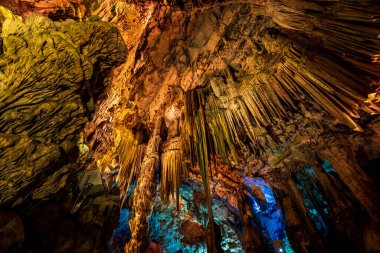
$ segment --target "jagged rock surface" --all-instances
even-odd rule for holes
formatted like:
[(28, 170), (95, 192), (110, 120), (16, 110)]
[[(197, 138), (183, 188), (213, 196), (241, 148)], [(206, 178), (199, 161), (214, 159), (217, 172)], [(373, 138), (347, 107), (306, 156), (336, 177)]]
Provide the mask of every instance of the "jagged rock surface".
[[(166, 221), (151, 223), (152, 231), (169, 231), (175, 238), (168, 244), (167, 239), (157, 236), (165, 251), (172, 252), (182, 245), (195, 245), (205, 250), (205, 245), (211, 240), (207, 228), (204, 240), (197, 234), (198, 241), (191, 241), (186, 223), (179, 229), (177, 216), (171, 225), (169, 217), (181, 214), (172, 206), (167, 208), (157, 201), (159, 193), (153, 190), (157, 182), (153, 182), (156, 163), (175, 167), (175, 173), (165, 172), (166, 179), (161, 179), (162, 192), (166, 198), (177, 191), (183, 177), (189, 177), (180, 166), (189, 167), (191, 178), (204, 182), (214, 202), (214, 238), (223, 233), (234, 240), (217, 245), (218, 250), (241, 250), (239, 242), (246, 252), (272, 252), (277, 245), (271, 244), (265, 231), (257, 226), (258, 222), (247, 199), (247, 189), (242, 186), (245, 177), (260, 177), (265, 179), (275, 193), (277, 203), (284, 216), (289, 241), (296, 252), (338, 252), (342, 250), (368, 251), (380, 249), (376, 240), (380, 233), (372, 224), (379, 224), (379, 195), (374, 181), (379, 174), (365, 170), (368, 163), (375, 163), (379, 156), (379, 118), (373, 114), (379, 113), (379, 18), (380, 6), (376, 0), (363, 0), (358, 3), (347, 0), (331, 1), (296, 1), (286, 0), (262, 1), (126, 1), (96, 1), (94, 13), (119, 28), (130, 52), (124, 65), (114, 72), (111, 84), (100, 97), (95, 115), (84, 131), (83, 141), (89, 148), (85, 166), (96, 168), (105, 175), (120, 175), (107, 177), (107, 184), (111, 187), (116, 182), (120, 187), (123, 200), (131, 181), (137, 181), (136, 193), (128, 199), (132, 219), (130, 223), (133, 240), (126, 245), (126, 252), (140, 252), (147, 246), (149, 237), (146, 221), (153, 208), (153, 218), (168, 215)], [(242, 226), (236, 237), (225, 227), (236, 214), (224, 211), (226, 206), (237, 208)], [(197, 146), (206, 156), (198, 155), (199, 166), (189, 166), (194, 150), (186, 150), (190, 146)], [(41, 185), (32, 195), (42, 199), (46, 190), (52, 191), (51, 183)], [(51, 176), (51, 181), (64, 181), (62, 177), (71, 167), (59, 167), (63, 168)], [(206, 197), (198, 193), (193, 202), (202, 203), (201, 214), (207, 213)], [(165, 146), (176, 138), (182, 139), (173, 143), (173, 155), (165, 155)], [(59, 155), (62, 149), (46, 145), (52, 157)], [(262, 203), (265, 198), (259, 188), (252, 191)], [(29, 146), (30, 140), (20, 138), (20, 145)], [(203, 176), (209, 164), (211, 177)], [(193, 126), (187, 122), (189, 115), (195, 120)], [(327, 160), (333, 169), (323, 169)], [(194, 213), (188, 218), (193, 222), (198, 214)], [(59, 8), (57, 3), (53, 4), (54, 14)], [(180, 162), (176, 160), (180, 152), (183, 158)], [(201, 127), (208, 129), (199, 134)], [(10, 197), (10, 203), (17, 199)], [(240, 241), (234, 245), (238, 236)]]
[[(1, 154), (0, 158), (1, 168), (0, 183), (2, 190), (0, 200), (1, 205), (13, 203), (19, 198), (21, 200), (32, 195), (38, 186), (42, 186), (46, 189), (45, 194), (36, 194), (40, 199), (45, 197), (61, 188), (57, 183), (57, 171), (61, 168), (63, 175), (68, 172), (70, 168), (63, 166), (72, 159), (74, 163), (79, 133), (84, 126), (88, 117), (93, 110), (94, 98), (102, 87), (95, 80), (112, 67), (122, 62), (126, 56), (126, 50), (122, 40), (115, 28), (110, 25), (100, 21), (89, 21), (82, 23), (69, 20), (57, 24), (43, 16), (31, 15), (24, 21), (17, 18), (5, 20), (2, 27), (2, 52), (0, 60), (1, 76), (0, 91), (2, 95), (0, 107), (1, 112), (0, 121)], [(46, 186), (46, 181), (55, 186)]]
[[(80, 166), (77, 160), (80, 153), (78, 142), (80, 133), (94, 111), (94, 103), (106, 85), (111, 68), (125, 61), (127, 50), (118, 30), (112, 25), (96, 19), (79, 22), (68, 20), (61, 22), (54, 22), (46, 17), (32, 14), (23, 20), (2, 8), (0, 15), (1, 32), (0, 47), (0, 179), (0, 207), (7, 212), (1, 215), (1, 252), (74, 252), (94, 252), (108, 244), (99, 240), (101, 235), (110, 238), (114, 226), (113, 219), (118, 216), (118, 201), (107, 195), (87, 198), (75, 215), (71, 214), (78, 192), (74, 192), (77, 180), (73, 174), (79, 171)], [(107, 220), (102, 218), (109, 215), (114, 218)], [(87, 238), (90, 231), (95, 238)], [(57, 233), (51, 232), (58, 228)]]

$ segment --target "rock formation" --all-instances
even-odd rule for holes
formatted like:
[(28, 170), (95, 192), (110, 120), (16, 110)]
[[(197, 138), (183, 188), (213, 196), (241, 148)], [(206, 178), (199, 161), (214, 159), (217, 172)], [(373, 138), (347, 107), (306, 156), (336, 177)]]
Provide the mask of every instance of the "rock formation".
[[(160, 244), (164, 252), (375, 252), (379, 249), (380, 198), (377, 183), (380, 152), (380, 60), (380, 3), (375, 0), (298, 1), (292, 0), (119, 1), (115, 0), (81, 1), (5, 1), (4, 5), (23, 19), (2, 8), (1, 24), (0, 87), (2, 94), (0, 102), (0, 206), (5, 209), (0, 216), (1, 231), (17, 234), (12, 241), (4, 240), (5, 250), (39, 252), (42, 246), (49, 252), (145, 252), (151, 242)], [(62, 229), (44, 239), (54, 227), (48, 222), (42, 225), (35, 238), (29, 232), (43, 220), (38, 210), (49, 207), (55, 210), (61, 206), (65, 207), (53, 217), (66, 225), (72, 236)], [(116, 228), (117, 212), (121, 209), (120, 222)], [(108, 241), (116, 227), (114, 241)], [(92, 229), (95, 235), (92, 239), (87, 233)], [(89, 182), (90, 174), (99, 180)]]
[[(42, 212), (41, 218), (45, 215), (60, 219), (59, 213), (50, 214), (45, 211), (31, 208), (54, 208), (51, 203), (39, 205), (40, 201), (55, 198), (63, 191), (67, 191), (67, 179), (79, 170), (77, 158), (79, 154), (78, 142), (81, 131), (94, 111), (94, 101), (99, 95), (106, 84), (103, 80), (110, 77), (108, 72), (113, 67), (125, 61), (127, 49), (118, 31), (113, 25), (94, 19), (79, 23), (69, 19), (62, 22), (54, 22), (44, 16), (32, 15), (23, 20), (2, 7), (1, 23), (2, 29), (1, 35), (0, 76), (1, 107), (0, 151), (0, 204), (6, 212), (20, 208), (20, 214), (35, 219), (33, 212)], [(108, 205), (98, 199), (87, 205)], [(3, 213), (2, 218), (6, 222), (10, 214)], [(17, 242), (25, 235), (21, 234), (13, 238)], [(3, 236), (11, 236), (13, 229), (9, 232), (5, 231)], [(61, 206), (70, 205), (70, 199)], [(91, 219), (83, 224), (95, 222)], [(12, 219), (17, 221), (17, 217)]]

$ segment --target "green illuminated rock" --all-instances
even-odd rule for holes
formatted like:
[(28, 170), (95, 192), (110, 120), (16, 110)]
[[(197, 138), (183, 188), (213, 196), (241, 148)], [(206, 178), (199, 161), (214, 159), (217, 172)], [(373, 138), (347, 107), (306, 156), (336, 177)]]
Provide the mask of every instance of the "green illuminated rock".
[(7, 14), (6, 9), (1, 8), (0, 23), (2, 29), (0, 43), (0, 165), (0, 205), (17, 204), (32, 194), (34, 198), (45, 198), (63, 186), (65, 177), (73, 168), (69, 163), (75, 161), (78, 155), (77, 140), (82, 129), (93, 111), (93, 97), (98, 95), (104, 86), (104, 80), (111, 68), (120, 64), (125, 60), (127, 49), (117, 29), (110, 24), (97, 20), (90, 20), (83, 22), (68, 20), (61, 22), (55, 22), (43, 16), (31, 15), (26, 20)]

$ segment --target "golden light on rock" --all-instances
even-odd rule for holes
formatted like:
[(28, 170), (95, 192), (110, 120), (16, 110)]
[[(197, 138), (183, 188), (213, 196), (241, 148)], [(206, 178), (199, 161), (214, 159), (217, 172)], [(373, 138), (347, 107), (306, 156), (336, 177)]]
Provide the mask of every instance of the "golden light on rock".
[(380, 250), (380, 198), (377, 185), (380, 150), (380, 67), (379, 63), (380, 3), (375, 0), (305, 1), (285, 0), (263, 1), (204, 1), (184, 0), (173, 1), (67, 0), (58, 1), (2, 0), (0, 8), (0, 229), (7, 236), (0, 236), (0, 252), (246, 252), (375, 252)]

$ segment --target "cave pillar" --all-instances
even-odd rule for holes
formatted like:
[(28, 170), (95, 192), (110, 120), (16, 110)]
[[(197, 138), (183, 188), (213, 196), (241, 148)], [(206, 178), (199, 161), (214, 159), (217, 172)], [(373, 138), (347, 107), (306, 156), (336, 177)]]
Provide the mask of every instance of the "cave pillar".
[(147, 220), (152, 208), (155, 182), (154, 181), (155, 169), (159, 160), (158, 150), (161, 140), (160, 133), (162, 117), (159, 117), (156, 122), (153, 134), (147, 145), (147, 151), (142, 163), (141, 169), (133, 199), (132, 217), (129, 223), (131, 232), (131, 240), (125, 245), (125, 253), (136, 253), (143, 252), (144, 245), (148, 245), (149, 241), (149, 228)]

